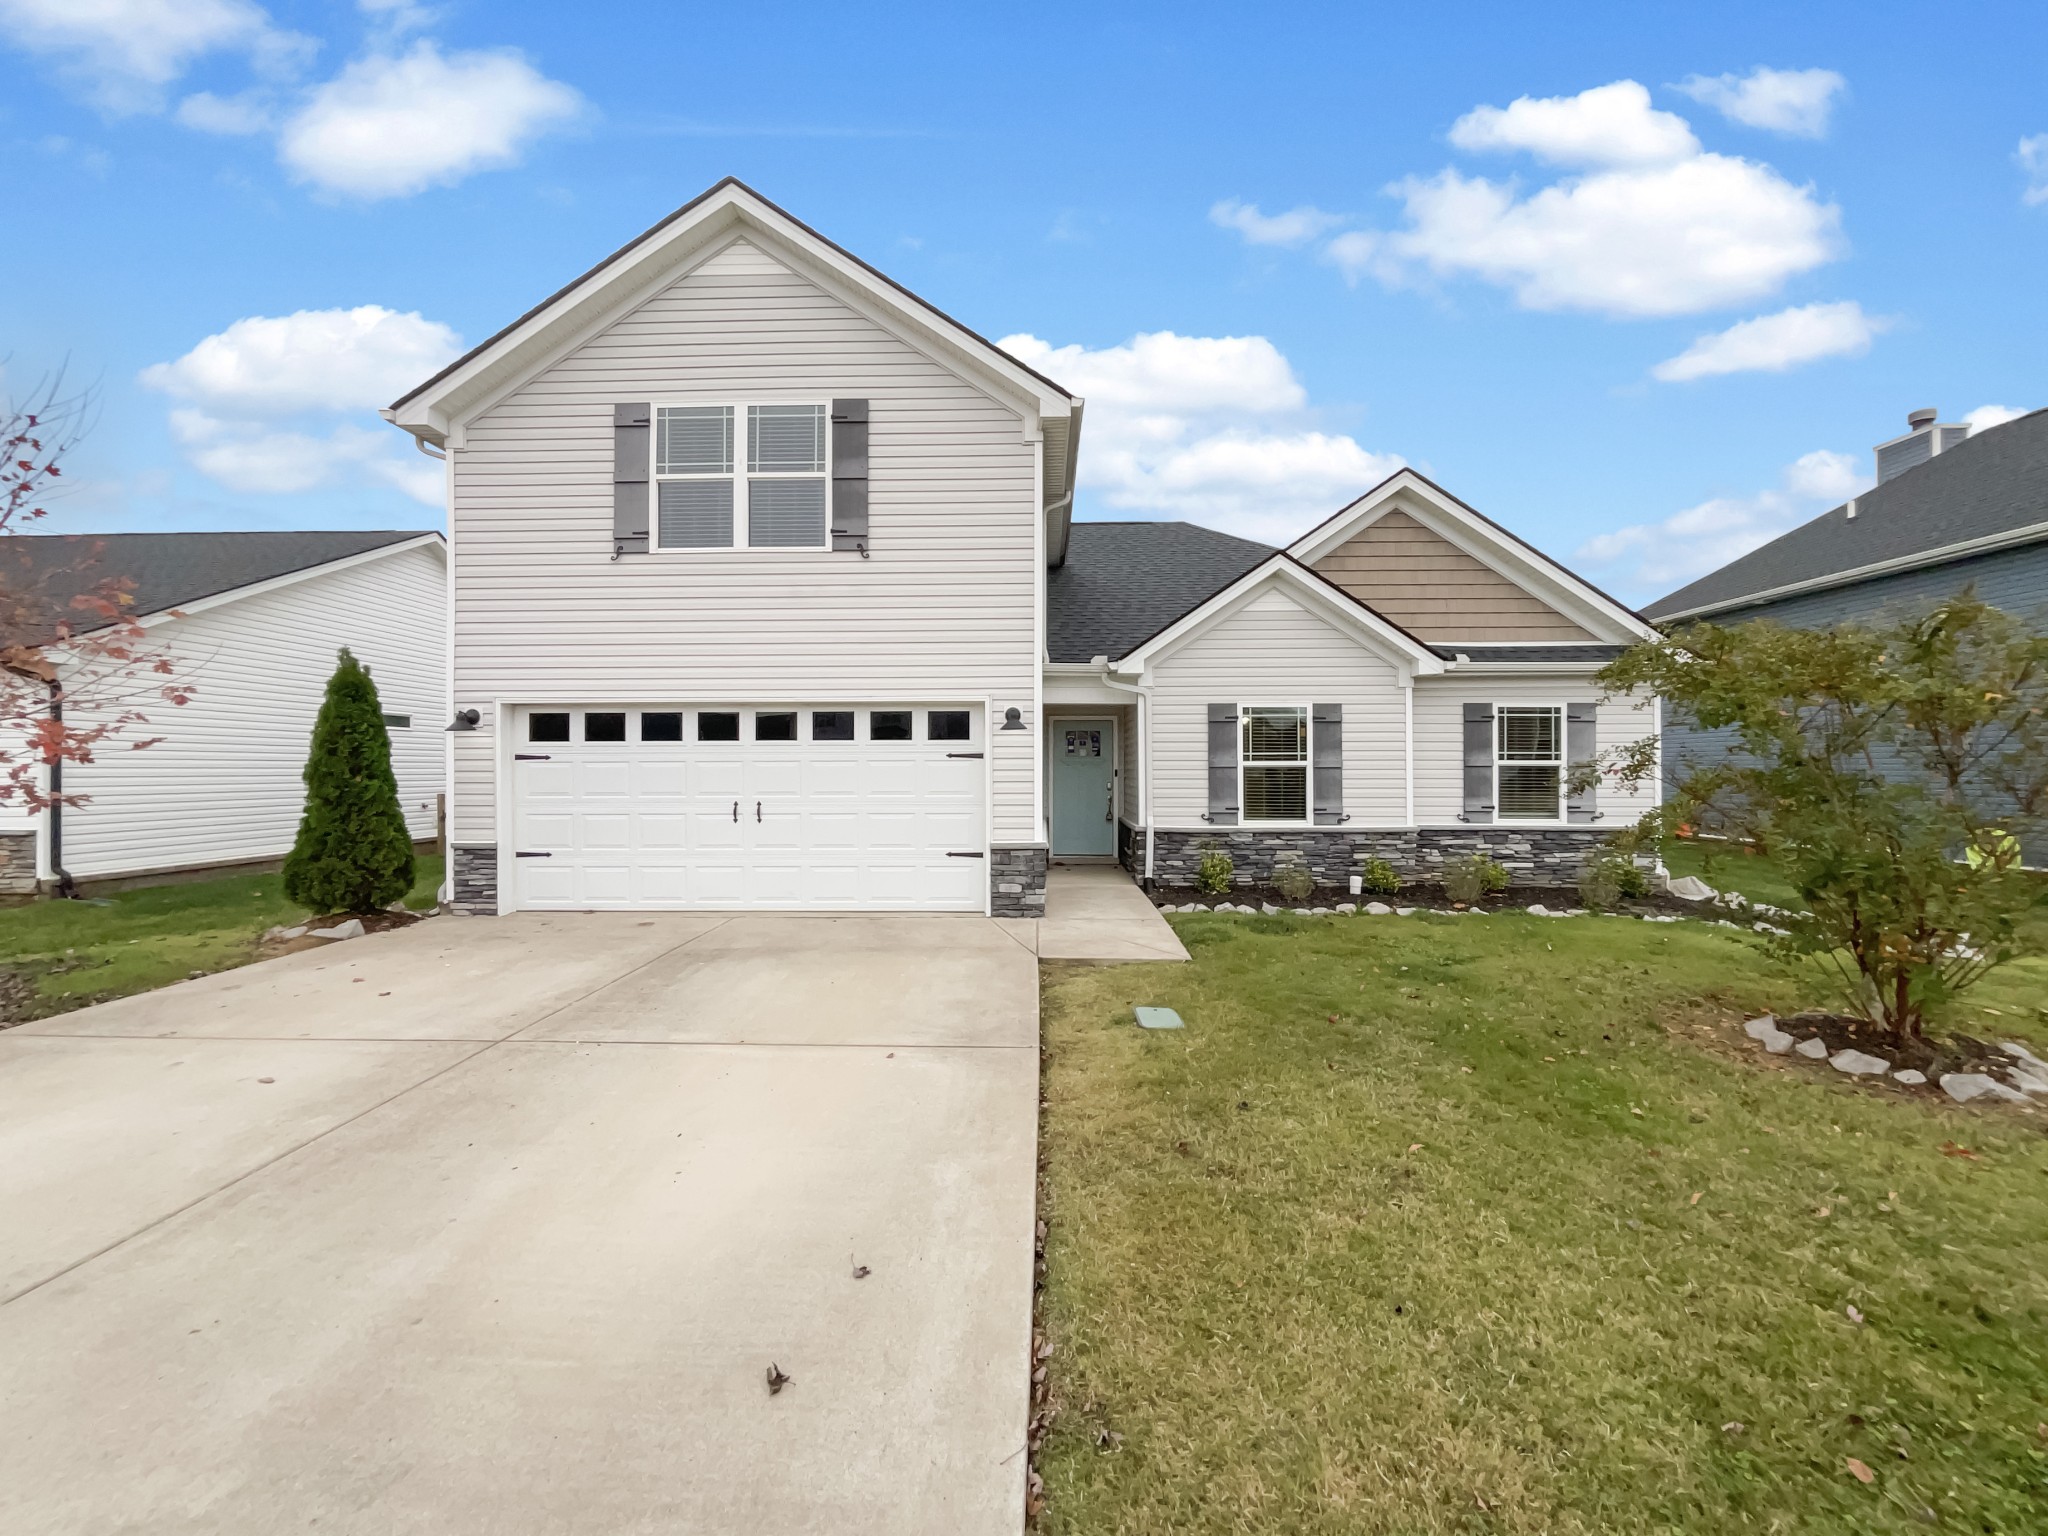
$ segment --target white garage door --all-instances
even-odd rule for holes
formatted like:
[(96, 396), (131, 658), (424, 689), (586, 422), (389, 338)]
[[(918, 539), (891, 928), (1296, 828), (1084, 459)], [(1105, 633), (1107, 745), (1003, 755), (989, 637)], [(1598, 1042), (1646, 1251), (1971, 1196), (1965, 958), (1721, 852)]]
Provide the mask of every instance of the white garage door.
[(907, 704), (866, 706), (586, 706), (521, 709), (512, 718), (513, 858), (500, 860), (515, 906), (528, 909), (984, 910), (987, 886), (982, 708)]

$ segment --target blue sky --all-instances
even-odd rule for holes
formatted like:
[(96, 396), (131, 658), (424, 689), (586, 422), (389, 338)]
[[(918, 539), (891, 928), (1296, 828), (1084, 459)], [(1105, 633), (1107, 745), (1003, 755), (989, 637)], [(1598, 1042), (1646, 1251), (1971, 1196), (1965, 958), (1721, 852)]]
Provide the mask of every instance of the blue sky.
[(1290, 537), (1403, 461), (1625, 597), (1646, 601), (1852, 493), (1910, 407), (1936, 405), (1945, 420), (2048, 405), (2048, 11), (2039, 6), (1342, 7), (1098, 6), (1079, 16), (952, 7), (299, 4), (230, 0), (0, 0), (0, 125), (16, 189), (0, 265), (0, 355), (16, 395), (61, 363), (99, 399), (57, 527), (113, 529), (436, 525), (433, 470), (373, 409), (723, 175), (733, 173), (973, 327), (1008, 343), (1090, 398), (1082, 516), (1185, 517), (1272, 540)]

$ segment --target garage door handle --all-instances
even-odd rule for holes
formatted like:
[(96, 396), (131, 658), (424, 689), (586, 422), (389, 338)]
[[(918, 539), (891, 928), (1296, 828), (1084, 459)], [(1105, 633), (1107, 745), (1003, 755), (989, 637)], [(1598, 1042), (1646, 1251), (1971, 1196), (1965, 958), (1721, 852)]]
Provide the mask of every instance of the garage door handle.
[(739, 801), (733, 801), (732, 816), (733, 821), (737, 823), (739, 819)]
[(515, 761), (550, 760), (550, 754), (534, 754), (514, 753)]
[(982, 851), (949, 851), (946, 856), (956, 858), (984, 858), (986, 854)]
[(946, 756), (950, 759), (982, 759), (985, 755), (980, 752), (949, 752)]
[(541, 851), (537, 852), (519, 851), (515, 853), (515, 858), (548, 858), (553, 855), (549, 852)]
[(761, 802), (757, 800), (756, 807), (756, 818), (758, 824), (762, 819), (762, 806)]

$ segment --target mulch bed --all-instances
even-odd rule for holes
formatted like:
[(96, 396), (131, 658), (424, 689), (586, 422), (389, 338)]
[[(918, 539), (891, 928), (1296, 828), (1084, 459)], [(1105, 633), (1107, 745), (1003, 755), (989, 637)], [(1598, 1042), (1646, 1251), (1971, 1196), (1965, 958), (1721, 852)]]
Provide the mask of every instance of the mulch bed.
[(354, 918), (361, 922), (366, 933), (376, 933), (409, 926), (430, 915), (406, 910), (383, 910), (366, 914), (350, 913), (337, 913), (305, 919), (305, 924), (309, 929), (326, 928), (340, 925)]
[(1930, 1079), (1921, 1091), (1938, 1090), (1939, 1077), (1946, 1073), (1981, 1073), (2004, 1078), (2004, 1068), (2011, 1066), (2011, 1058), (1992, 1045), (1960, 1032), (1917, 1039), (1900, 1046), (1889, 1030), (1858, 1017), (1818, 1011), (1777, 1018), (1778, 1028), (1802, 1040), (1817, 1035), (1827, 1044), (1830, 1055), (1849, 1048), (1891, 1060), (1895, 1069), (1918, 1069)]
[[(1470, 904), (1453, 903), (1440, 884), (1416, 883), (1389, 895), (1367, 891), (1354, 897), (1343, 887), (1319, 887), (1306, 899), (1290, 898), (1271, 886), (1239, 885), (1220, 898), (1189, 888), (1156, 887), (1150, 894), (1155, 906), (1228, 903), (1253, 905), (1270, 904), (1287, 909), (1337, 906), (1341, 903), (1364, 904), (1375, 901), (1394, 907), (1410, 907), (1442, 912), (1473, 910), (1496, 912), (1521, 910), (1539, 903), (1554, 913), (1585, 908), (1585, 903), (1577, 888), (1569, 886), (1515, 885)], [(1740, 915), (1711, 903), (1688, 903), (1660, 893), (1644, 897), (1623, 899), (1613, 911), (1637, 915), (1677, 915), (1713, 919)]]

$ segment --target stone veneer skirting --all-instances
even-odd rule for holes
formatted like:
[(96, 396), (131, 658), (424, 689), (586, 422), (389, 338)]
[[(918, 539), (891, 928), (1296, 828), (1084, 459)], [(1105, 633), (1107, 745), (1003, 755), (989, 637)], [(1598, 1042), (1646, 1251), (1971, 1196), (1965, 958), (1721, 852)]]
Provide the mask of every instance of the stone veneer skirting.
[[(1384, 859), (1409, 881), (1439, 880), (1445, 863), (1481, 852), (1506, 867), (1514, 885), (1573, 885), (1590, 854), (1612, 836), (1612, 830), (1593, 828), (1521, 828), (1500, 824), (1465, 828), (1373, 829), (1308, 828), (1286, 829), (1221, 828), (1202, 831), (1154, 829), (1153, 883), (1167, 887), (1192, 887), (1203, 851), (1214, 848), (1230, 855), (1238, 884), (1269, 884), (1277, 859), (1290, 854), (1308, 866), (1320, 887), (1344, 887), (1369, 857)], [(1120, 859), (1134, 874), (1143, 876), (1145, 832), (1138, 828), (1119, 828)]]
[(493, 845), (456, 845), (451, 848), (452, 910), (470, 915), (496, 916), (498, 909), (498, 850)]
[(989, 872), (991, 887), (991, 914), (1000, 917), (1044, 917), (1049, 850), (1040, 846), (992, 847), (989, 853)]
[(0, 897), (34, 896), (38, 890), (37, 851), (37, 832), (31, 830), (0, 833)]

